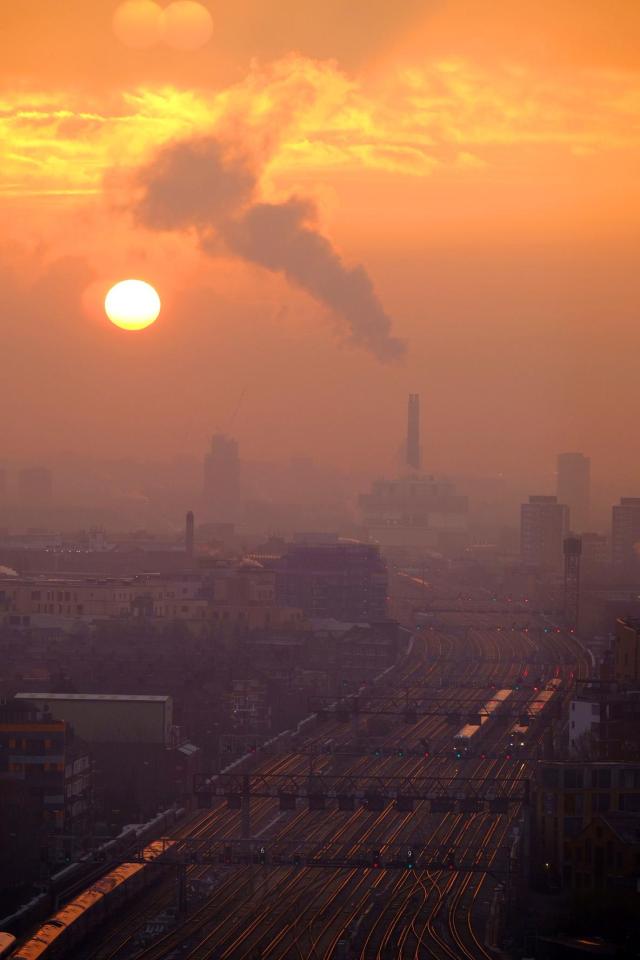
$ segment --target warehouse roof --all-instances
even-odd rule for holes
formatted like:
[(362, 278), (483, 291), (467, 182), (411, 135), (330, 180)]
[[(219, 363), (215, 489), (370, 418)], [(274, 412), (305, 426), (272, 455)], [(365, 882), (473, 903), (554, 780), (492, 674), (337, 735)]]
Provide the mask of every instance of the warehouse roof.
[(67, 693), (28, 692), (24, 693), (16, 693), (15, 699), (36, 700), (64, 700), (68, 701), (72, 700), (83, 701), (135, 701), (166, 702), (172, 698), (168, 695), (137, 695), (115, 694), (85, 694)]

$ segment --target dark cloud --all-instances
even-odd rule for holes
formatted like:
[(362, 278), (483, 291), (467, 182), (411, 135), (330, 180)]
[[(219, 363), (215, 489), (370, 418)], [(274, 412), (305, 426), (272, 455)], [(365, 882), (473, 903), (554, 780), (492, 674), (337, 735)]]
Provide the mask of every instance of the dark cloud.
[(314, 206), (309, 201), (294, 197), (282, 203), (263, 203), (253, 201), (257, 178), (246, 158), (236, 155), (215, 138), (202, 138), (198, 140), (180, 142), (163, 149), (151, 163), (138, 173), (138, 183), (143, 190), (135, 209), (137, 217), (148, 227), (159, 230), (198, 229), (202, 249), (214, 256), (221, 239), (230, 252), (247, 261), (283, 275), (344, 321), (351, 341), (367, 349), (381, 361), (393, 361), (405, 353), (405, 343), (391, 335), (391, 321), (376, 296), (371, 280), (362, 266), (347, 267), (328, 239), (317, 230)]

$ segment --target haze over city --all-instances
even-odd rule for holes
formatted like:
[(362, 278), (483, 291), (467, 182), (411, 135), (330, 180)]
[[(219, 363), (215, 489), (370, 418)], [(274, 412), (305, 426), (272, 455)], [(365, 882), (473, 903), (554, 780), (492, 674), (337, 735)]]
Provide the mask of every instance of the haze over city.
[(0, 645), (0, 960), (584, 960), (640, 957), (640, 453), (635, 441), (638, 403), (640, 162), (640, 4), (631, 0), (432, 0), (5, 0), (0, 5)]
[[(634, 427), (638, 292), (635, 267), (638, 211), (637, 64), (634, 59), (640, 16), (634, 3), (576, 4), (422, 2), (315, 5), (244, 3), (213, 11), (214, 35), (200, 50), (126, 47), (112, 32), (112, 2), (50, 4), (29, 0), (3, 10), (3, 162), (1, 194), (4, 350), (12, 359), (3, 373), (2, 403), (14, 412), (4, 431), (3, 456), (31, 460), (66, 452), (114, 457), (199, 454), (213, 428), (223, 429), (243, 386), (249, 386), (235, 429), (248, 457), (259, 459), (308, 454), (344, 468), (376, 469), (395, 454), (406, 387), (420, 391), (428, 405), (429, 465), (438, 470), (487, 473), (550, 470), (556, 450), (589, 448), (602, 481), (622, 487), (638, 469), (636, 455), (616, 456), (618, 434)], [(362, 266), (390, 323), (390, 335), (407, 343), (404, 358), (358, 340), (346, 319), (279, 269), (242, 255), (220, 235), (208, 251), (187, 221), (162, 231), (139, 214), (139, 188), (162, 147), (208, 137), (228, 142), (251, 158), (256, 200), (286, 204), (292, 196), (316, 208), (310, 219), (350, 270)], [(163, 308), (159, 321), (139, 337), (123, 336), (105, 320), (101, 301), (110, 284), (128, 276), (145, 278), (160, 290)]]

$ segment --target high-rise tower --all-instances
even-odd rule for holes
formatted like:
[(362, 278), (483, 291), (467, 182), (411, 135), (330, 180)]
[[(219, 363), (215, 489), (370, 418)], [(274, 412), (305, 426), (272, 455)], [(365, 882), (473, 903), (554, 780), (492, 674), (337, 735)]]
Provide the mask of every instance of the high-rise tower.
[(406, 458), (407, 466), (414, 470), (419, 471), (421, 464), (420, 437), (420, 398), (418, 394), (409, 394), (408, 403), (407, 435), (406, 452)]
[(590, 479), (590, 459), (581, 453), (563, 453), (558, 455), (557, 464), (557, 493), (558, 501), (567, 505), (570, 511), (571, 530), (575, 533), (583, 533), (588, 529), (589, 519)]
[(240, 498), (240, 468), (237, 443), (235, 439), (221, 434), (215, 434), (212, 439), (210, 452), (205, 456), (204, 471), (204, 509), (208, 520), (219, 522), (235, 522), (238, 518)]

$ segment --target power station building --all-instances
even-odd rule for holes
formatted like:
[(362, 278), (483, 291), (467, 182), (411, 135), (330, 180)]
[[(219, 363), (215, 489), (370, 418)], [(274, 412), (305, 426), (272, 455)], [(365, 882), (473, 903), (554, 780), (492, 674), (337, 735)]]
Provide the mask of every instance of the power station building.
[(421, 473), (420, 418), (420, 399), (418, 394), (410, 394), (408, 402), (406, 443), (405, 448), (406, 475), (396, 479), (374, 481), (370, 492), (360, 496), (359, 504), (369, 539), (376, 542), (383, 548), (425, 549), (445, 552), (465, 546), (468, 538), (468, 502), (466, 497), (458, 494), (453, 481)]

